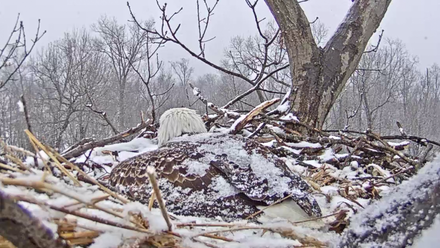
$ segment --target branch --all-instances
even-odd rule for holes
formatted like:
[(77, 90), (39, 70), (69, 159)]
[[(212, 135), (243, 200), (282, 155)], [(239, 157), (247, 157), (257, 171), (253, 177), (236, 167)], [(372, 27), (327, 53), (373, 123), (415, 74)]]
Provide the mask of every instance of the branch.
[(337, 97), (344, 87), (345, 83), (339, 83), (340, 80), (334, 80), (333, 77), (340, 77), (344, 78), (343, 82), (350, 77), (358, 65), (359, 62), (371, 36), (375, 32), (379, 25), (387, 10), (391, 0), (376, 1), (372, 2), (368, 0), (356, 0), (350, 9), (345, 19), (331, 38), (326, 45), (324, 49), (324, 64), (329, 66), (324, 66), (324, 75), (331, 75), (328, 81), (335, 81), (329, 85), (329, 90), (336, 92), (332, 98)]
[(249, 89), (240, 95), (236, 97), (230, 101), (225, 105), (221, 108), (228, 108), (233, 104), (238, 101), (242, 99), (253, 92), (259, 89), (260, 85), (264, 82), (274, 74), (279, 71), (285, 69), (289, 67), (289, 64), (288, 64), (271, 72), (262, 79), (258, 81), (258, 83), (253, 87)]
[(169, 17), (167, 17), (166, 10), (167, 4), (160, 6), (158, 2), (157, 3), (162, 13), (161, 20), (162, 22), (160, 31), (153, 29), (149, 29), (141, 25), (138, 21), (134, 15), (128, 2), (127, 1), (127, 5), (129, 9), (130, 14), (133, 20), (140, 28), (146, 32), (156, 35), (162, 39), (163, 39), (164, 43), (169, 42), (176, 44), (182, 48), (192, 56), (204, 63), (214, 68), (215, 69), (225, 73), (239, 78), (253, 85), (253, 81), (244, 76), (240, 74), (215, 64), (201, 56), (196, 53), (190, 49), (177, 38), (176, 34), (180, 27), (180, 23), (174, 30), (171, 26), (170, 22), (173, 17), (180, 12), (180, 10), (174, 13)]
[[(44, 35), (46, 31), (40, 34), (40, 21), (39, 19), (36, 32), (34, 40), (31, 39), (32, 45), (28, 49), (27, 43), (24, 25), (22, 21), (20, 21), (20, 25), (17, 29), (17, 25), (19, 20), (19, 14), (18, 16), (14, 28), (9, 37), (4, 47), (0, 51), (0, 59), (3, 59), (3, 63), (0, 64), (0, 70), (7, 65), (7, 62), (13, 57), (16, 52), (18, 48), (23, 47), (23, 54), (21, 58), (17, 62), (17, 64), (13, 71), (6, 77), (5, 81), (0, 81), (0, 89), (6, 85), (8, 81), (10, 81), (14, 75), (20, 68), (28, 57), (34, 48), (36, 44)], [(18, 36), (14, 43), (10, 45), (10, 41), (15, 33), (18, 32)], [(11, 47), (8, 53), (5, 58), (2, 58), (3, 54), (7, 47)]]
[(86, 151), (93, 148), (98, 147), (104, 146), (108, 144), (122, 139), (138, 132), (152, 123), (148, 120), (147, 122), (143, 122), (136, 127), (123, 132), (116, 135), (99, 141), (95, 141), (81, 145), (67, 152), (60, 154), (67, 159), (73, 158), (78, 156), (82, 154)]
[(107, 113), (103, 111), (101, 111), (94, 109), (93, 108), (92, 104), (87, 104), (86, 107), (90, 109), (93, 112), (97, 114), (104, 119), (106, 123), (110, 126), (114, 134), (118, 134), (119, 132), (107, 117)]
[(379, 47), (383, 36), (384, 31), (383, 29), (379, 35), (379, 38), (377, 44), (372, 46), (373, 48), (364, 52), (366, 55), (366, 53), (377, 52), (377, 51)]
[(243, 129), (246, 125), (248, 123), (256, 116), (260, 114), (262, 111), (276, 103), (280, 101), (279, 97), (271, 100), (262, 103), (256, 107), (247, 114), (244, 117), (237, 120), (236, 121), (231, 128), (231, 132), (232, 134), (236, 134)]

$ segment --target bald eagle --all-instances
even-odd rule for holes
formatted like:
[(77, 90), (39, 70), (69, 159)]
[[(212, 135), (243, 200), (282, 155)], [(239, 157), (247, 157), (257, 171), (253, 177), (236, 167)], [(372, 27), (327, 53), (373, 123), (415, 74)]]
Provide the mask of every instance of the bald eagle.
[[(321, 216), (321, 211), (316, 201), (310, 193), (310, 188), (308, 184), (288, 168), (284, 162), (272, 153), (268, 148), (253, 140), (244, 138), (236, 135), (207, 133), (203, 121), (194, 110), (183, 108), (175, 108), (167, 111), (161, 116), (158, 137), (159, 149), (142, 154), (122, 162), (112, 170), (109, 181), (111, 186), (132, 199), (147, 203), (152, 193), (152, 188), (147, 177), (147, 166), (154, 166), (158, 175), (158, 182), (168, 211), (178, 215), (214, 218), (221, 217), (225, 221), (247, 218), (266, 206), (273, 205), (265, 210), (266, 217), (276, 215), (291, 220), (301, 220), (309, 216), (316, 217)], [(279, 204), (282, 198), (286, 198), (283, 203)], [(182, 135), (186, 133), (191, 135)]]

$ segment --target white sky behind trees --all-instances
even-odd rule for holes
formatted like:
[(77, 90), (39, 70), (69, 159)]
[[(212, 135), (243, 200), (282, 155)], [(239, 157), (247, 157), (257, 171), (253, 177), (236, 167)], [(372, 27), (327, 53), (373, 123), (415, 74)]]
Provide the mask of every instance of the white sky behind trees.
[[(42, 29), (48, 31), (38, 45), (37, 51), (51, 42), (62, 38), (65, 32), (70, 32), (75, 29), (85, 28), (89, 29), (90, 25), (96, 22), (103, 15), (116, 18), (121, 24), (130, 19), (129, 11), (124, 0), (77, 0), (73, 1), (41, 0), (0, 0), (0, 44), (3, 45), (13, 26), (19, 12), (25, 25), (28, 38), (33, 37), (38, 19), (41, 19)], [(373, 37), (372, 42), (376, 42), (380, 29), (385, 29), (385, 37), (402, 40), (411, 55), (419, 57), (419, 69), (426, 68), (439, 61), (440, 49), (440, 34), (438, 27), (440, 20), (438, 13), (440, 6), (440, 0), (393, 0), (378, 32)], [(229, 44), (230, 39), (235, 36), (244, 36), (253, 35), (257, 33), (251, 10), (247, 6), (244, 0), (221, 0), (210, 23), (207, 38), (215, 36), (215, 40), (208, 43), (206, 52), (207, 58), (217, 63), (223, 58), (224, 50)], [(302, 4), (310, 21), (318, 17), (329, 30), (328, 39), (344, 17), (352, 3), (351, 0), (310, 0)], [(175, 25), (182, 22), (182, 27), (177, 35), (192, 48), (197, 49), (197, 20), (195, 4), (195, 0), (161, 0), (160, 3), (169, 2), (169, 11), (177, 10), (182, 6), (183, 10), (175, 19)], [(154, 0), (131, 0), (130, 4), (138, 19), (147, 20), (153, 18), (158, 23), (160, 13)], [(163, 61), (175, 61), (189, 56), (181, 49), (173, 45), (169, 45), (159, 53)], [(264, 1), (260, 0), (258, 6), (259, 19), (265, 17), (267, 21), (274, 20)], [(191, 66), (195, 67), (195, 75), (201, 75), (212, 70), (191, 58)]]

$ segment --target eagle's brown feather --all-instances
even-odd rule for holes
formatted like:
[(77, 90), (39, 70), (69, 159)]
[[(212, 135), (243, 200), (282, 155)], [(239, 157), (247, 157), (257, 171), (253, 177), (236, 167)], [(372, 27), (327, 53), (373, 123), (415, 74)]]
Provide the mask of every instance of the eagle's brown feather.
[[(168, 210), (175, 214), (209, 217), (215, 217), (219, 216), (227, 220), (246, 217), (258, 211), (257, 206), (267, 206), (282, 198), (291, 194), (291, 198), (308, 214), (312, 216), (321, 216), (320, 207), (309, 193), (309, 186), (297, 175), (288, 169), (285, 163), (270, 152), (267, 148), (255, 141), (228, 135), (214, 135), (215, 137), (204, 138), (194, 141), (184, 141), (168, 143), (160, 149), (140, 155), (122, 162), (113, 170), (110, 176), (110, 184), (133, 199), (143, 202), (147, 202), (152, 192), (145, 169), (150, 165), (155, 167), (158, 175), (159, 186), (165, 199)], [(279, 180), (280, 185), (285, 183), (287, 189), (274, 189), (278, 184), (263, 176), (261, 172), (256, 171), (253, 162), (267, 163), (268, 174), (274, 174), (273, 180)], [(251, 160), (256, 157), (261, 161)]]

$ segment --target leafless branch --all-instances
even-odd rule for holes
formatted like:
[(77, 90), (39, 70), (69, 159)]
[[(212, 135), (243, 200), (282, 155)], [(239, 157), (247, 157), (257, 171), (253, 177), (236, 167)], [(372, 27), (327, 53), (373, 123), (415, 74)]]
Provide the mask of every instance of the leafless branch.
[[(265, 99), (264, 95), (258, 90), (261, 84), (277, 72), (288, 67), (288, 65), (280, 64), (280, 62), (269, 58), (269, 52), (270, 48), (279, 36), (279, 29), (274, 33), (272, 37), (268, 38), (263, 32), (260, 26), (260, 22), (255, 11), (255, 7), (258, 1), (253, 2), (247, 1), (248, 5), (253, 11), (257, 26), (257, 30), (264, 41), (260, 49), (262, 56), (256, 54), (251, 54), (254, 60), (259, 62), (256, 69), (236, 60), (233, 54), (230, 56), (234, 64), (232, 70), (226, 68), (218, 65), (206, 59), (204, 51), (204, 44), (206, 41), (204, 38), (206, 34), (209, 22), (209, 18), (213, 15), (213, 11), (219, 1), (216, 1), (213, 7), (209, 7), (206, 1), (204, 0), (205, 7), (207, 12), (207, 17), (201, 18), (200, 2), (197, 0), (197, 11), (198, 17), (199, 43), (200, 53), (197, 53), (190, 49), (184, 44), (180, 40), (177, 36), (180, 24), (175, 27), (171, 24), (172, 18), (182, 11), (182, 8), (170, 15), (167, 14), (167, 3), (162, 5), (156, 0), (157, 5), (161, 12), (161, 18), (160, 28), (156, 29), (142, 26), (137, 20), (131, 9), (129, 3), (127, 3), (133, 22), (146, 32), (152, 34), (161, 39), (163, 43), (170, 42), (178, 45), (191, 55), (204, 63), (220, 71), (233, 76), (239, 78), (254, 86), (242, 96), (231, 101), (231, 104), (240, 100), (247, 95), (256, 91), (262, 103)], [(246, 75), (239, 69), (242, 64), (253, 72), (253, 76)], [(269, 69), (269, 67), (275, 67), (275, 69)], [(241, 56), (241, 61), (245, 58)], [(231, 105), (224, 106), (227, 108)]]
[(47, 31), (40, 32), (40, 21), (39, 19), (34, 39), (30, 39), (31, 43), (30, 48), (27, 42), (25, 28), (23, 23), (20, 19), (20, 15), (18, 14), (15, 24), (3, 48), (0, 48), (0, 70), (6, 67), (11, 66), (11, 60), (16, 60), (16, 64), (14, 69), (8, 75), (4, 81), (0, 81), (0, 89), (4, 87), (12, 78), (22, 65), (29, 56), (36, 44), (44, 35)]
[(261, 80), (259, 80), (257, 84), (253, 87), (246, 91), (240, 95), (236, 97), (230, 101), (225, 105), (221, 108), (228, 108), (233, 104), (238, 101), (250, 94), (256, 90), (258, 90), (261, 84), (266, 81), (267, 78), (272, 77), (270, 76), (279, 71), (289, 67), (288, 63), (287, 65), (286, 65), (275, 70), (271, 72), (267, 75)]
[(365, 51), (363, 52), (366, 53), (377, 52), (377, 49), (378, 51), (383, 35), (384, 31), (383, 29), (379, 35), (378, 41), (376, 45), (372, 46), (372, 49)]
[[(209, 7), (209, 6), (206, 0), (203, 0), (207, 14), (206, 13), (206, 17), (202, 18), (201, 19), (201, 14), (199, 0), (197, 0), (197, 7), (198, 27), (198, 35), (199, 35), (198, 39), (199, 47), (200, 51), (199, 56), (205, 58), (205, 43), (206, 43), (216, 38), (214, 37), (205, 40), (205, 36), (207, 31), (210, 19), (210, 18), (213, 14), (213, 12), (217, 5), (219, 1), (220, 0), (216, 0), (216, 1), (212, 7)], [(203, 27), (202, 28), (202, 23), (204, 23)]]
[(101, 111), (94, 109), (92, 104), (87, 104), (86, 107), (90, 109), (93, 112), (99, 115), (107, 124), (112, 130), (114, 134), (118, 134), (119, 132), (108, 118), (107, 113), (103, 111)]

